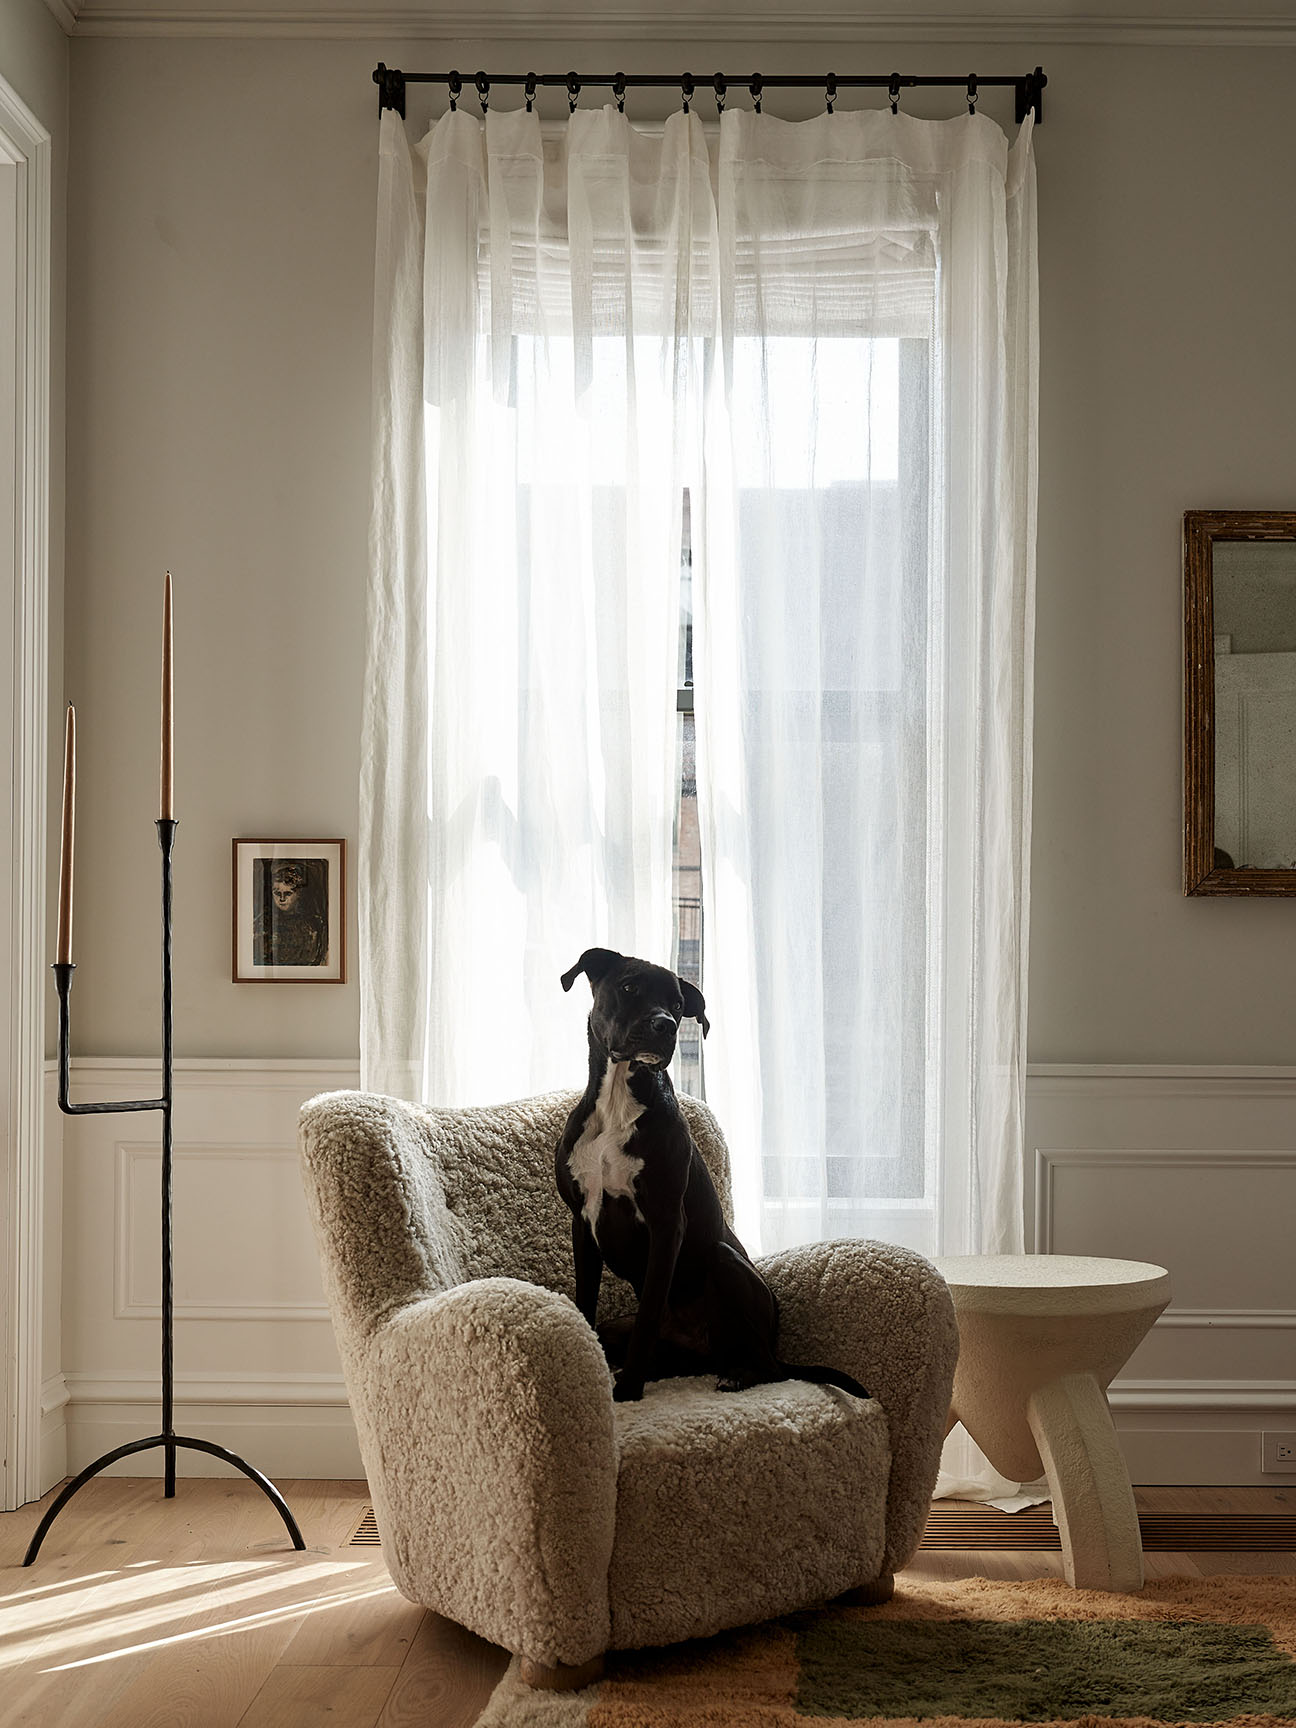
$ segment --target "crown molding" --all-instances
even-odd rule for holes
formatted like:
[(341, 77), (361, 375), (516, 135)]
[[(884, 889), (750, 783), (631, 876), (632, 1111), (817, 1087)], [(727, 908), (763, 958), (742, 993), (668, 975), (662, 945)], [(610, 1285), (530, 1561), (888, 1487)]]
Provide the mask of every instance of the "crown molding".
[(982, 44), (1274, 47), (1296, 47), (1296, 5), (1288, 17), (1183, 8), (1140, 14), (1092, 12), (1061, 15), (1043, 5), (976, 15), (964, 10), (915, 16), (912, 11), (860, 13), (829, 8), (751, 12), (593, 6), (527, 12), (503, 8), (419, 8), (348, 6), (284, 9), (247, 4), (223, 7), (180, 3), (113, 5), (87, 0), (44, 0), (65, 31), (78, 37), (167, 37), (466, 42), (577, 40), (733, 43), (787, 42), (816, 43), (973, 43)]
[(45, 0), (46, 6), (65, 33), (69, 35), (74, 34), (78, 19), (78, 10), (79, 0), (74, 0), (74, 4), (68, 4), (66, 0)]

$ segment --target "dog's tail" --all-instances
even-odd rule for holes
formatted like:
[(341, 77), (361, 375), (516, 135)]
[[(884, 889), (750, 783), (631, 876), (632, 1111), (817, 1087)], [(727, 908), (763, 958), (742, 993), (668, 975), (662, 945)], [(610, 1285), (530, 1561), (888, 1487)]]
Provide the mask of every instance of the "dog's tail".
[(816, 1384), (834, 1385), (858, 1398), (868, 1399), (872, 1396), (860, 1383), (847, 1373), (828, 1366), (791, 1364), (780, 1361), (779, 1365), (783, 1372), (781, 1377), (785, 1379), (800, 1379)]

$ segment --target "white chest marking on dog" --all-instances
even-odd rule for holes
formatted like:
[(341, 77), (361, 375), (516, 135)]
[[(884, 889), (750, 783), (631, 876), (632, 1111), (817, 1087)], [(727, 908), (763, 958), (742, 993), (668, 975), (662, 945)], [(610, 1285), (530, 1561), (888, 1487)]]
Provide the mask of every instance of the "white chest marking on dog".
[(643, 1218), (635, 1199), (635, 1180), (645, 1161), (626, 1152), (625, 1146), (644, 1108), (628, 1088), (628, 1062), (615, 1064), (609, 1063), (594, 1108), (569, 1158), (570, 1172), (584, 1196), (583, 1213), (596, 1235), (598, 1218), (604, 1196), (626, 1196), (634, 1202), (636, 1216)]

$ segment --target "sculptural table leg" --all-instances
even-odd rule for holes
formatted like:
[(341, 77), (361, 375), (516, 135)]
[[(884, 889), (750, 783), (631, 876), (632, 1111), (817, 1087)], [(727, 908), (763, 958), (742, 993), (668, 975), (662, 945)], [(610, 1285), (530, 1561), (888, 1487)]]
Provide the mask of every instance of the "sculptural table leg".
[(1050, 1484), (1061, 1539), (1066, 1580), (1075, 1588), (1123, 1592), (1140, 1591), (1144, 1581), (1141, 1539), (1133, 1492), (1103, 1389), (1091, 1373), (1065, 1374), (1029, 1395), (1027, 1417)]

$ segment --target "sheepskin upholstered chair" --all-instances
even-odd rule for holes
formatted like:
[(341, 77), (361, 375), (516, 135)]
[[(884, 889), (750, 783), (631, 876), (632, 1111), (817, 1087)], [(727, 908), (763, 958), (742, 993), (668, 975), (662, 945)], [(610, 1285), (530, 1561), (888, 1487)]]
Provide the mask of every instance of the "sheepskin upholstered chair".
[[(599, 1340), (574, 1305), (570, 1215), (554, 1188), (553, 1152), (576, 1094), (553, 1094), (490, 1109), (426, 1109), (374, 1094), (342, 1091), (310, 1100), (300, 1118), (304, 1175), (335, 1330), (386, 1561), (401, 1593), (520, 1655), (532, 1685), (586, 1684), (607, 1650), (664, 1644), (775, 1616), (857, 1590), (856, 1600), (884, 1600), (921, 1536), (938, 1465), (958, 1344), (950, 1293), (932, 1266), (911, 1252), (873, 1242), (845, 1240), (778, 1253), (759, 1262), (780, 1303), (783, 1359), (841, 1366), (871, 1390), (869, 1402), (798, 1380), (719, 1394), (711, 1377), (650, 1382), (642, 1402), (616, 1405)], [(728, 1154), (713, 1115), (696, 1100), (680, 1101), (728, 1212)], [(609, 1315), (633, 1305), (629, 1287), (605, 1273), (603, 1301)]]

